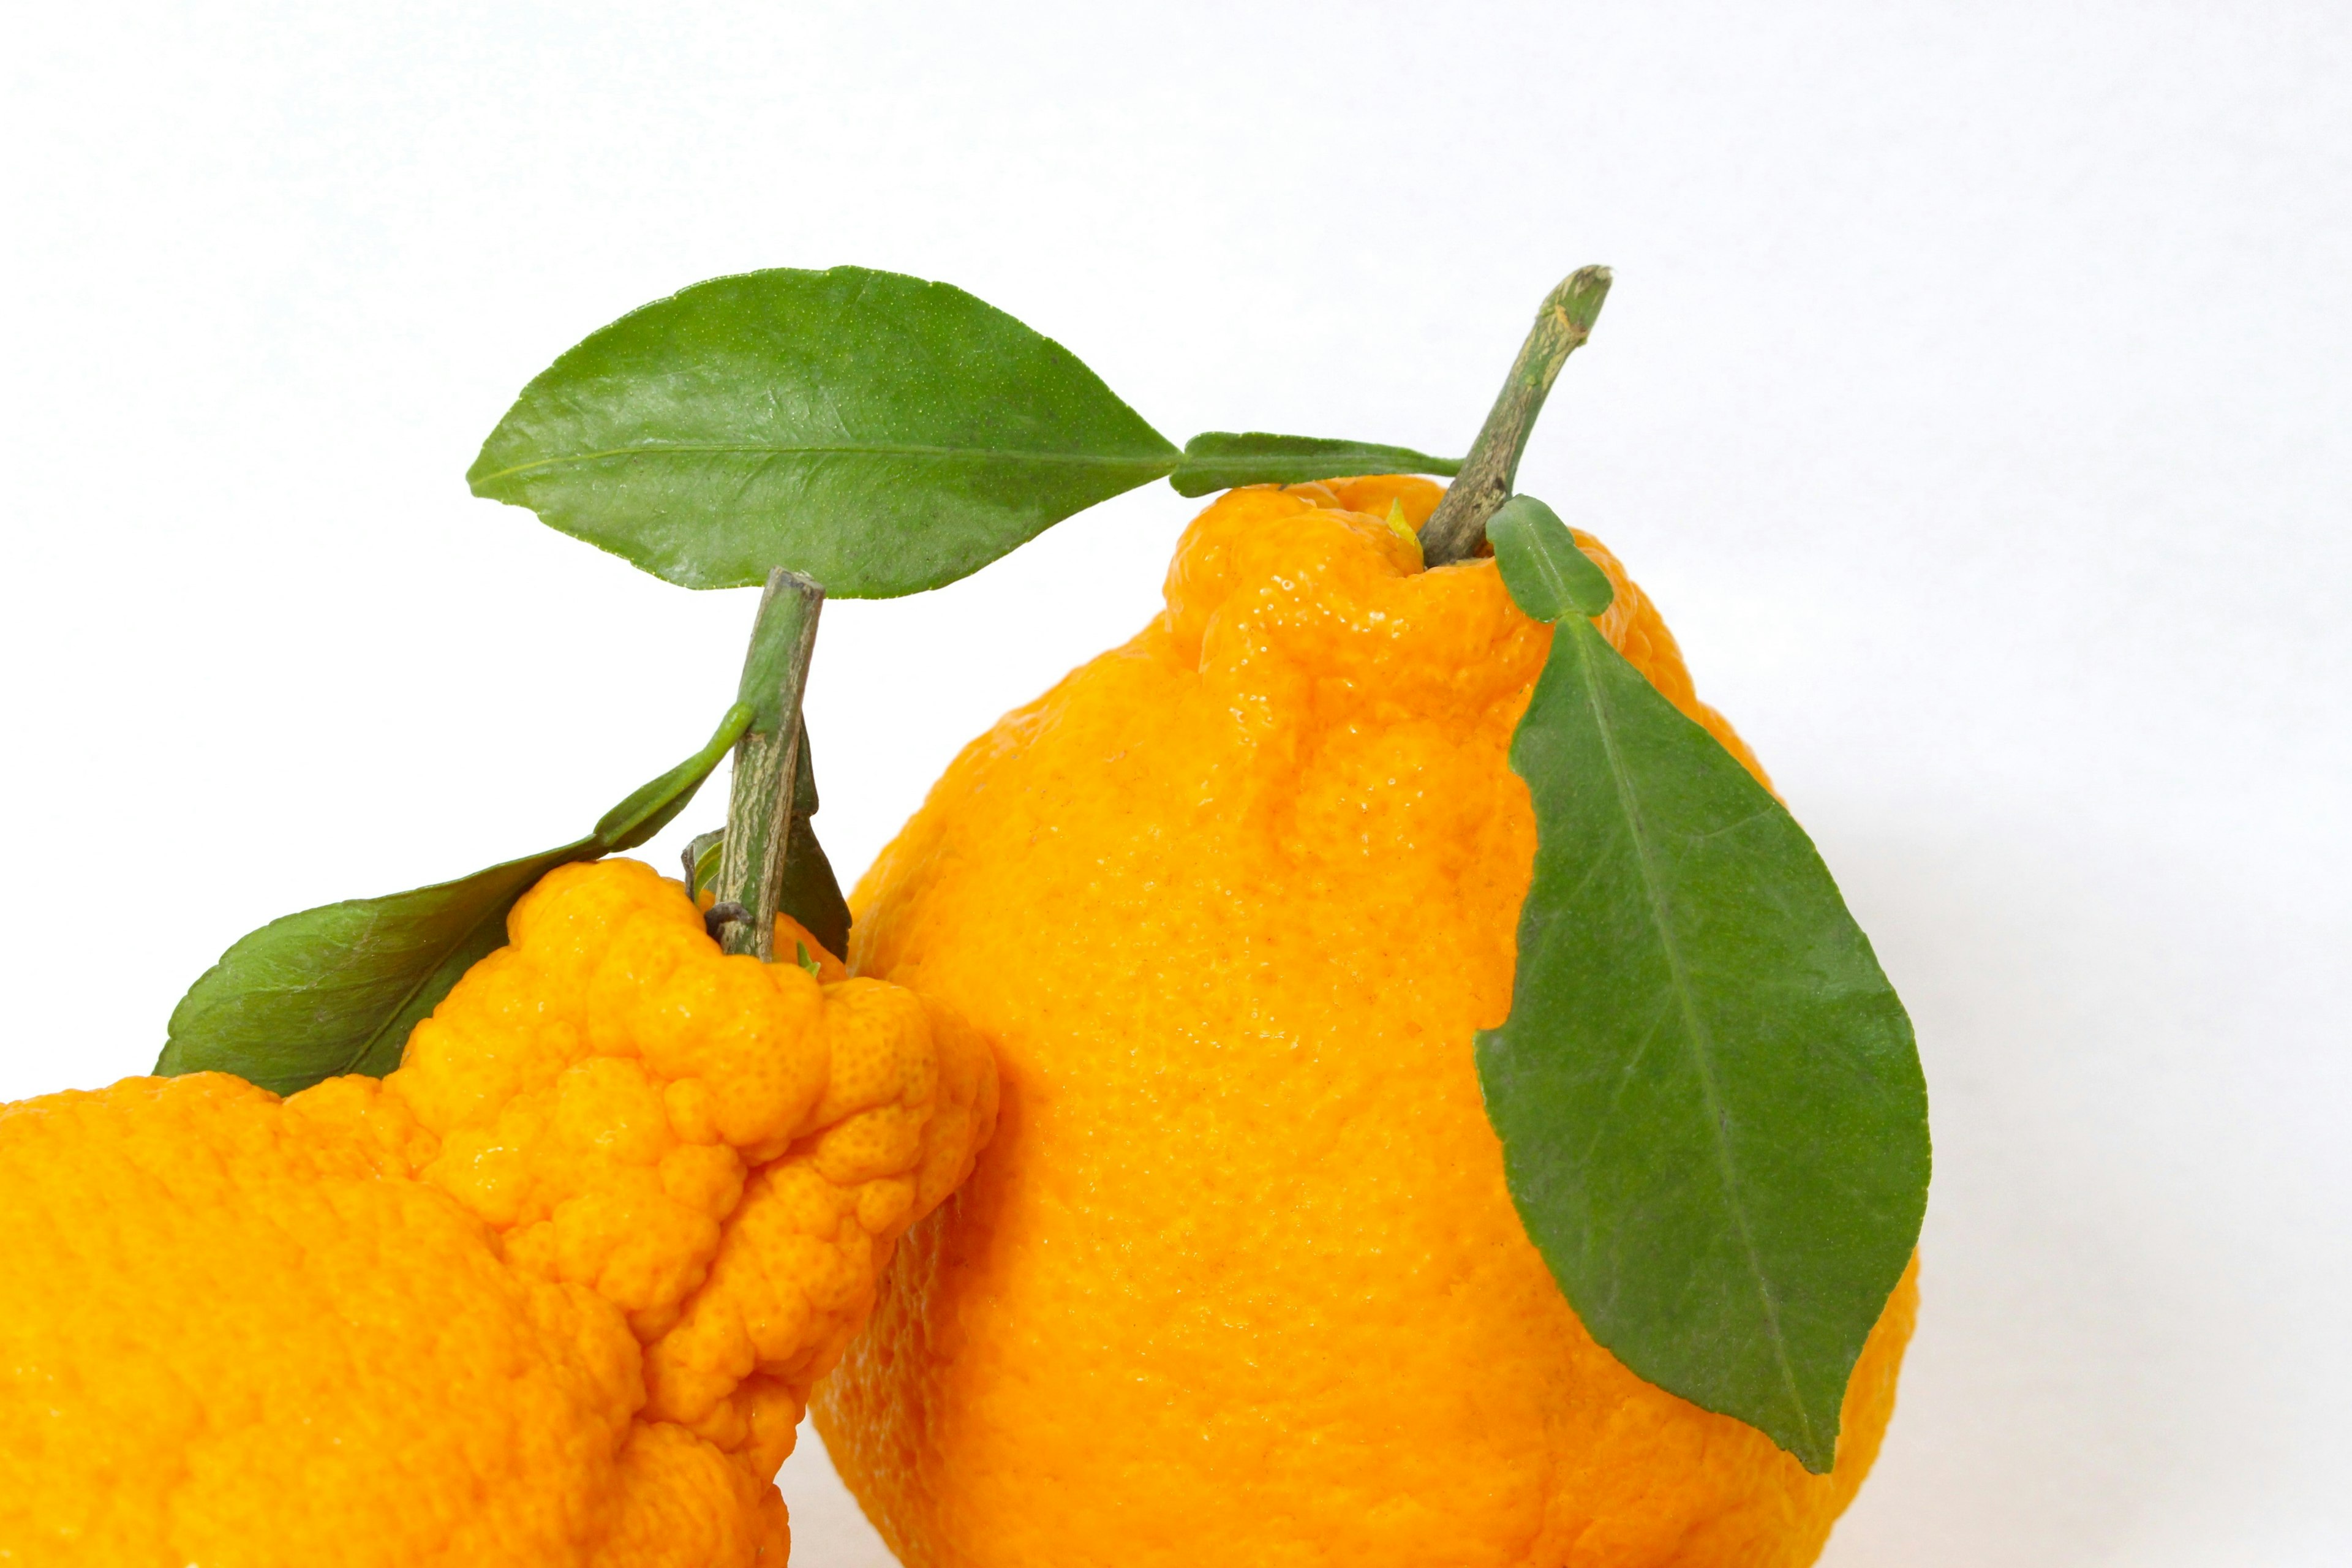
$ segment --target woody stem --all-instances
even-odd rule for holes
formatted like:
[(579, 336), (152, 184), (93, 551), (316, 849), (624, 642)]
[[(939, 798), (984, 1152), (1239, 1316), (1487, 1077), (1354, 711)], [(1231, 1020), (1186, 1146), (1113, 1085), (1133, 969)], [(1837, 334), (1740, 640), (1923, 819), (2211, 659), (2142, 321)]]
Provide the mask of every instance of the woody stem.
[(1609, 268), (1588, 265), (1570, 276), (1546, 297), (1505, 384), (1444, 499), (1419, 532), (1424, 559), (1431, 567), (1462, 560), (1478, 550), (1488, 518), (1512, 495), (1517, 469), (1538, 416), (1567, 357), (1586, 342), (1612, 280)]
[(824, 589), (812, 579), (779, 567), (769, 574), (746, 657), (738, 700), (752, 709), (754, 717), (735, 751), (726, 837), (714, 891), (717, 906), (735, 905), (743, 915), (724, 921), (718, 935), (724, 951), (771, 960), (791, 832), (793, 789), (802, 735), (801, 709)]

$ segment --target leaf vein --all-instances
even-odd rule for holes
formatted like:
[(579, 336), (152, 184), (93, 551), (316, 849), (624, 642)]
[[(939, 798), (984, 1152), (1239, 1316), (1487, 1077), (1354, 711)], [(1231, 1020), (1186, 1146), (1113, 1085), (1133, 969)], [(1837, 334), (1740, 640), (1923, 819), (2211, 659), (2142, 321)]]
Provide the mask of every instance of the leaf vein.
[(1738, 1198), (1737, 1170), (1724, 1126), (1724, 1111), (1710, 1058), (1711, 1036), (1694, 1004), (1689, 971), (1670, 921), (1665, 891), (1652, 850), (1641, 805), (1609, 718), (1609, 706), (1600, 688), (1593, 642), (1601, 640), (1596, 628), (1579, 636), (1580, 670), (1620, 806), (1632, 826), (1635, 861), (1651, 920), (1667, 961), (1675, 999), (1693, 1043), (1693, 1058), (1707, 1113), (1706, 1122), (1736, 1229), (1754, 1277), (1780, 1375), (1809, 1439), (1813, 1436), (1811, 1418), (1797, 1382), (1779, 1314), (1745, 1209)]
[(767, 463), (784, 457), (880, 456), (941, 461), (981, 459), (1006, 464), (1100, 468), (1151, 468), (1162, 473), (1172, 471), (1177, 457), (1059, 453), (887, 443), (833, 443), (803, 445), (761, 443), (680, 442), (629, 447), (562, 455), (514, 465), (483, 475), (473, 482), (478, 489), (513, 477), (630, 456), (757, 454)]

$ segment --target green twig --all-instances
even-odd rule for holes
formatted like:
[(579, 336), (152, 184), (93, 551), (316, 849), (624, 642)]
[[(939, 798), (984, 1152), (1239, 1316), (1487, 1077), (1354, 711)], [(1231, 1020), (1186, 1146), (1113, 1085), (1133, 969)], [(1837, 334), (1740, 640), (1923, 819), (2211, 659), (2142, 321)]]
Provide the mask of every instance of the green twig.
[(771, 960), (791, 833), (793, 796), (802, 732), (801, 706), (824, 589), (810, 578), (779, 567), (769, 574), (747, 655), (738, 699), (755, 713), (735, 752), (726, 838), (714, 890), (716, 906), (734, 905), (743, 914), (721, 922), (719, 938), (725, 951)]
[(1465, 559), (1479, 548), (1487, 519), (1511, 496), (1517, 470), (1536, 419), (1565, 360), (1588, 338), (1612, 282), (1612, 274), (1606, 267), (1588, 266), (1570, 275), (1545, 299), (1503, 389), (1445, 498), (1419, 532), (1425, 563), (1433, 567)]

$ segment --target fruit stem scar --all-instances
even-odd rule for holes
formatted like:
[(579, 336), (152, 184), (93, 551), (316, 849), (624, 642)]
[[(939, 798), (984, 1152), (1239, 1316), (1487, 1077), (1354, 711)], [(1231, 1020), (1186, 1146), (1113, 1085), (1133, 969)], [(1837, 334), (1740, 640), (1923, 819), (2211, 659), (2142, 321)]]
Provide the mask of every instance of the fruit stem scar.
[(715, 885), (713, 916), (732, 907), (731, 917), (718, 922), (720, 943), (728, 952), (772, 959), (776, 912), (782, 892), (802, 731), (802, 704), (824, 589), (812, 578), (777, 567), (768, 577), (747, 652), (738, 700), (753, 709), (752, 721), (736, 746), (726, 834)]
[(1477, 550), (1488, 517), (1512, 495), (1517, 469), (1538, 414), (1566, 359), (1587, 341), (1613, 278), (1608, 267), (1587, 266), (1570, 275), (1547, 296), (1489, 415), (1445, 496), (1419, 533), (1424, 559), (1431, 568), (1462, 560)]

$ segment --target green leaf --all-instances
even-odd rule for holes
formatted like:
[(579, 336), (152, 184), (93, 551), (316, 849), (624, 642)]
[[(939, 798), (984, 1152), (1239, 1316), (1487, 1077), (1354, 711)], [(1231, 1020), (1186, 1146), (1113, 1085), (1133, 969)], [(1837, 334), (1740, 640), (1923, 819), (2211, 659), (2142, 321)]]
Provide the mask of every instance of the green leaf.
[(1495, 546), (1499, 569), (1511, 597), (1528, 616), (1549, 623), (1573, 613), (1590, 617), (1604, 613), (1613, 599), (1613, 588), (1603, 571), (1577, 547), (1570, 531), (1546, 504), (1532, 497), (1520, 495), (1509, 499), (1486, 522), (1486, 536)]
[(506, 916), (521, 895), (552, 868), (642, 845), (680, 811), (751, 722), (751, 708), (738, 703), (700, 752), (630, 795), (583, 838), (452, 881), (380, 898), (342, 901), (283, 917), (243, 937), (181, 998), (155, 1072), (168, 1076), (207, 1070), (228, 1071), (278, 1093), (290, 1093), (344, 1072), (382, 1076), (396, 1067), (409, 1034), (471, 965), (504, 943)]
[[(1675, 710), (1571, 606), (1511, 748), (1512, 766), (1530, 785), (1539, 830), (1534, 879), (1521, 915), (1516, 993), (1507, 1023), (1478, 1037), (1477, 1059), (1490, 1118), (1503, 1143), (1509, 1187), (1529, 1234), (1589, 1331), (1637, 1374), (1702, 1406), (1755, 1425), (1816, 1473), (1832, 1466), (1847, 1377), (1917, 1240), (1931, 1164), (1925, 1086), (1908, 1019), (1809, 838), (1779, 803), (1711, 736)], [(1510, 584), (1542, 578), (1523, 560), (1529, 531), (1507, 526), (1496, 542)]]
[(697, 836), (691, 840), (684, 852), (686, 883), (690, 896), (698, 899), (703, 892), (710, 889), (717, 879), (725, 840), (724, 828), (711, 830)]
[[(794, 784), (792, 831), (779, 906), (835, 955), (845, 958), (852, 918), (835, 875), (810, 821), (819, 805), (809, 738), (803, 721)], [(693, 893), (698, 897), (717, 879), (725, 837), (723, 829), (698, 835), (687, 849)]]
[(657, 835), (688, 805), (703, 782), (755, 721), (755, 711), (751, 704), (739, 702), (730, 707), (710, 741), (697, 754), (641, 787), (598, 821), (591, 836), (604, 853), (616, 853), (637, 847)]
[(806, 815), (794, 815), (784, 879), (778, 900), (781, 912), (793, 918), (836, 956), (846, 958), (852, 919), (836, 877)]
[(1292, 484), (1333, 478), (1399, 473), (1452, 476), (1458, 472), (1463, 460), (1435, 458), (1408, 448), (1339, 439), (1256, 433), (1207, 432), (1189, 440), (1169, 480), (1181, 495), (1195, 497), (1237, 486), (1264, 483)]
[(1179, 453), (1063, 347), (959, 289), (897, 274), (845, 266), (821, 272), (781, 268), (713, 279), (638, 310), (589, 336), (531, 382), (489, 437), (467, 477), (475, 494), (530, 508), (548, 524), (613, 552), (665, 580), (698, 589), (753, 584), (782, 565), (819, 579), (832, 596), (889, 597), (940, 586), (982, 567), (1065, 517), (1171, 471)]

